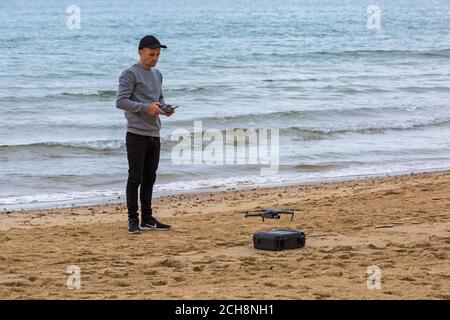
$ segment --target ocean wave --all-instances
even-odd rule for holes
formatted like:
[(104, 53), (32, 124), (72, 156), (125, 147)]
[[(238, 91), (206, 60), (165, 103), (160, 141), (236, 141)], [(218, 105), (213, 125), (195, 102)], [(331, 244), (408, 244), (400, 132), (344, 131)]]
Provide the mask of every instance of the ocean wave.
[(357, 133), (377, 133), (385, 131), (411, 130), (416, 129), (446, 125), (450, 124), (450, 116), (445, 118), (439, 118), (419, 120), (419, 119), (410, 120), (401, 122), (402, 121), (374, 122), (376, 123), (371, 122), (359, 124), (354, 124), (347, 125), (343, 124), (340, 126), (329, 128), (311, 127), (309, 128), (292, 126), (286, 130), (305, 134), (315, 134), (321, 137), (326, 135), (330, 136), (334, 134)]
[[(49, 95), (45, 93), (37, 94), (32, 95), (28, 94), (21, 96), (11, 96), (11, 95), (0, 97), (3, 101), (14, 102), (18, 101), (23, 102), (35, 102), (37, 98), (41, 102), (48, 100), (65, 100), (69, 99), (73, 100), (76, 99), (99, 100), (110, 100), (116, 97), (116, 91), (108, 90), (99, 90), (101, 91), (89, 92), (63, 92)], [(16, 88), (20, 90), (22, 88)]]
[[(116, 97), (117, 93), (117, 91), (109, 90), (103, 90), (92, 93), (77, 93), (65, 92), (61, 93), (62, 96), (77, 97), (90, 97), (107, 98)], [(47, 96), (50, 97), (55, 97), (55, 96)], [(56, 95), (57, 98), (58, 95)]]
[(99, 190), (59, 193), (38, 194), (34, 195), (18, 196), (0, 197), (0, 205), (15, 205), (22, 204), (45, 203), (60, 202), (80, 200), (91, 199), (105, 198), (116, 197), (123, 194), (123, 190), (119, 189), (115, 190)]
[(379, 88), (357, 89), (356, 88), (342, 89), (338, 90), (343, 93), (350, 94), (373, 93), (386, 93), (390, 92), (399, 91), (415, 93), (438, 92), (450, 92), (450, 87), (442, 86), (409, 86), (405, 87), (393, 87), (389, 89)]
[[(106, 140), (86, 141), (64, 142), (41, 142), (26, 144), (22, 144), (0, 145), (0, 152), (3, 156), (11, 152), (18, 152), (26, 150), (31, 151), (44, 153), (49, 157), (57, 156), (50, 153), (53, 152), (57, 152), (58, 158), (61, 155), (68, 156), (71, 152), (76, 153), (82, 152), (97, 153), (102, 154), (109, 153), (126, 152), (126, 146), (125, 139), (120, 140)], [(162, 148), (169, 148), (177, 142), (171, 140), (171, 136), (162, 137), (161, 139)]]
[(59, 148), (66, 149), (73, 149), (89, 151), (110, 151), (123, 149), (125, 148), (125, 144), (124, 140), (100, 140), (96, 141), (69, 142), (44, 142), (27, 144), (11, 145), (0, 145), (0, 151), (5, 152), (20, 149), (28, 149), (32, 150), (41, 149), (55, 149)]
[[(376, 93), (388, 93), (393, 92), (393, 90), (380, 88), (369, 88), (365, 89), (349, 88), (334, 88), (337, 93), (341, 93), (347, 95), (367, 94)], [(328, 86), (327, 90), (331, 89)]]
[(24, 120), (14, 121), (7, 123), (2, 124), (2, 128), (6, 130), (16, 130), (19, 126), (24, 127), (32, 128), (34, 130), (44, 130), (50, 128), (64, 129), (66, 132), (68, 128), (72, 129), (81, 130), (109, 130), (123, 129), (127, 126), (123, 121), (119, 122), (82, 122), (82, 119), (79, 120), (68, 120), (57, 122), (57, 121), (36, 123), (36, 121), (30, 120)]
[(166, 93), (173, 92), (184, 92), (193, 93), (204, 92), (208, 90), (207, 88), (203, 87), (182, 87), (180, 88), (167, 88), (163, 91)]
[[(242, 136), (248, 137), (252, 132), (259, 134), (260, 129), (267, 129), (270, 137), (270, 130), (279, 129), (279, 137), (289, 137), (294, 139), (294, 141), (300, 138), (304, 141), (313, 140), (327, 139), (337, 134), (356, 133), (366, 134), (377, 133), (388, 131), (413, 130), (431, 127), (445, 126), (450, 124), (450, 117), (442, 117), (444, 118), (399, 120), (364, 122), (356, 124), (344, 122), (338, 124), (329, 122), (319, 127), (297, 126), (282, 126), (283, 122), (278, 122), (278, 127), (272, 126), (270, 128), (258, 127), (238, 127), (234, 126), (226, 129), (218, 129), (217, 134), (221, 134), (224, 137), (232, 133), (235, 137)], [(194, 131), (187, 131), (186, 135), (193, 138), (195, 133)], [(166, 136), (163, 140), (166, 142), (170, 141), (170, 136)], [(209, 144), (209, 141), (203, 141), (204, 144)], [(207, 130), (202, 130), (203, 135)], [(234, 144), (235, 141), (230, 142)]]
[[(356, 124), (349, 122), (334, 123), (330, 122), (326, 123), (319, 127), (298, 126), (300, 125), (289, 126), (281, 121), (278, 122), (278, 127), (265, 128), (260, 126), (251, 128), (242, 126), (242, 127), (233, 126), (225, 129), (218, 129), (217, 133), (224, 137), (232, 133), (235, 137), (242, 136), (248, 137), (253, 132), (259, 135), (259, 130), (267, 128), (269, 133), (271, 129), (279, 129), (279, 137), (287, 137), (296, 140), (300, 139), (304, 141), (326, 139), (330, 138), (337, 134), (356, 133), (367, 134), (378, 133), (386, 131), (412, 130), (433, 127), (445, 126), (450, 124), (450, 116), (438, 118), (428, 119), (389, 120), (384, 120), (368, 122), (364, 122)], [(170, 148), (174, 143), (169, 135), (162, 138), (163, 148)], [(187, 130), (185, 134), (193, 139), (195, 132)], [(202, 141), (204, 145), (211, 143), (208, 141)], [(207, 130), (202, 130), (203, 135)], [(229, 143), (235, 144), (234, 140)], [(211, 122), (208, 122), (210, 127)], [(330, 120), (332, 117), (328, 117)]]
[[(385, 131), (410, 130), (421, 129), (431, 127), (445, 126), (450, 124), (450, 117), (445, 117), (429, 119), (391, 120), (387, 121), (384, 120), (358, 123), (356, 124), (348, 122), (334, 123), (326, 123), (321, 126), (316, 127), (283, 125), (282, 121), (278, 121), (278, 127), (265, 128), (263, 127), (243, 127), (234, 126), (227, 128), (217, 129), (216, 133), (220, 134), (224, 137), (232, 133), (235, 137), (242, 136), (248, 137), (254, 131), (257, 135), (261, 129), (278, 129), (280, 137), (287, 137), (295, 140), (300, 139), (304, 141), (309, 140), (327, 139), (337, 134), (356, 133), (366, 134), (379, 133)], [(43, 142), (26, 144), (10, 145), (0, 145), (0, 152), (4, 154), (24, 150), (31, 150), (48, 152), (52, 150), (65, 154), (72, 151), (77, 152), (81, 151), (95, 153), (125, 152), (125, 142), (123, 138), (119, 140), (105, 140), (62, 142)], [(175, 138), (172, 142), (172, 133), (165, 136), (161, 137), (161, 146), (162, 150), (169, 150), (180, 140)], [(192, 139), (197, 132), (186, 129), (185, 134), (181, 133), (181, 136), (187, 135)], [(211, 122), (208, 122), (210, 128), (202, 128), (202, 137), (207, 130), (211, 130)], [(209, 141), (202, 140), (202, 144), (209, 144)], [(283, 114), (291, 114), (289, 111)], [(235, 144), (234, 140), (230, 143)]]
[(342, 164), (299, 164), (297, 165), (293, 165), (287, 166), (280, 165), (280, 169), (284, 169), (286, 167), (286, 169), (292, 169), (296, 171), (303, 172), (314, 172), (325, 171), (342, 168), (345, 166)]
[(450, 92), (450, 87), (442, 86), (425, 87), (417, 86), (407, 86), (409, 87), (404, 87), (394, 88), (397, 90), (406, 92), (417, 93), (436, 92)]
[(445, 49), (429, 50), (420, 50), (376, 49), (377, 50), (370, 49), (331, 51), (321, 51), (299, 52), (272, 52), (268, 53), (262, 52), (253, 52), (248, 54), (248, 57), (253, 59), (256, 58), (260, 59), (269, 58), (289, 59), (308, 58), (321, 58), (319, 59), (325, 58), (329, 59), (334, 58), (364, 58), (368, 57), (373, 58), (406, 58), (446, 58), (450, 57), (450, 48)]
[[(291, 79), (266, 79), (262, 80), (263, 85), (257, 85), (256, 88), (276, 90), (281, 90), (289, 92), (299, 92), (300, 89), (303, 93), (309, 93), (310, 91), (317, 92), (336, 93), (346, 95), (373, 94), (399, 92), (418, 93), (437, 92), (450, 93), (450, 87), (446, 86), (416, 86), (394, 87), (373, 87), (367, 88), (353, 87), (349, 85), (346, 87), (330, 84), (322, 86), (304, 86), (300, 83), (316, 82), (321, 81), (315, 78), (300, 79), (293, 78)], [(13, 96), (9, 95), (0, 97), (3, 102), (36, 102), (36, 99), (43, 103), (47, 100), (51, 101), (56, 100), (75, 100), (80, 99), (90, 101), (102, 100), (103, 101), (114, 101), (117, 95), (117, 91), (111, 90), (102, 90), (93, 92), (64, 92), (50, 95), (46, 94), (39, 95)], [(203, 93), (214, 90), (214, 88), (200, 87), (185, 87), (181, 88), (166, 88), (164, 93), (184, 93), (188, 94), (195, 93)], [(227, 86), (228, 90), (241, 88), (238, 86)], [(225, 85), (221, 87), (222, 92), (225, 87)]]
[(412, 112), (428, 110), (428, 107), (422, 106), (406, 106), (380, 107), (376, 105), (372, 107), (362, 106), (358, 106), (342, 108), (313, 109), (299, 110), (293, 110), (279, 111), (264, 113), (252, 113), (232, 115), (211, 116), (200, 118), (194, 118), (186, 120), (176, 120), (165, 125), (184, 127), (192, 126), (194, 121), (201, 121), (211, 127), (212, 127), (216, 124), (241, 124), (245, 125), (249, 123), (258, 123), (269, 119), (271, 123), (275, 124), (280, 120), (282, 124), (285, 120), (300, 119), (321, 119), (319, 118), (329, 119), (338, 116), (357, 116), (362, 115), (366, 116), (372, 114), (377, 115), (381, 113), (395, 112), (393, 113), (404, 112)]
[[(446, 86), (415, 86), (397, 87), (381, 88), (377, 87), (367, 88), (361, 88), (349, 86), (345, 87), (333, 85), (329, 85), (318, 87), (300, 87), (296, 85), (288, 85), (287, 83), (311, 82), (316, 80), (309, 79), (299, 80), (290, 80), (286, 82), (275, 81), (271, 82), (266, 79), (264, 82), (269, 83), (263, 88), (276, 89), (283, 89), (286, 91), (297, 91), (301, 88), (303, 90), (309, 90), (329, 92), (335, 92), (340, 94), (349, 95), (369, 94), (390, 93), (397, 91), (413, 93), (442, 92), (446, 93), (450, 92), (450, 87)], [(117, 92), (115, 91), (98, 91), (94, 93), (75, 93), (63, 92), (62, 94), (46, 96), (45, 98), (55, 99), (68, 98), (74, 99), (78, 98), (82, 99), (109, 100), (116, 98)], [(211, 89), (203, 87), (183, 87), (185, 88), (165, 89), (165, 93), (203, 93)]]
[[(287, 91), (297, 91), (301, 90), (303, 94), (311, 91), (315, 92), (338, 93), (336, 94), (350, 95), (369, 94), (392, 93), (397, 91), (413, 93), (440, 92), (450, 92), (450, 87), (442, 86), (416, 86), (398, 87), (380, 88), (376, 87), (366, 88), (353, 87), (349, 85), (346, 87), (334, 85), (319, 86), (315, 87), (306, 86), (290, 85), (288, 81), (277, 80), (277, 81), (270, 82), (266, 85), (261, 87), (263, 88)], [(293, 82), (299, 82), (298, 80)]]
[(387, 49), (367, 50), (357, 50), (331, 51), (323, 51), (309, 52), (304, 55), (312, 56), (324, 56), (347, 57), (361, 57), (370, 56), (391, 57), (395, 56), (402, 57), (450, 57), (450, 48), (444, 48), (446, 49), (430, 50), (391, 50)]
[[(11, 95), (0, 97), (4, 101), (33, 101), (37, 98), (42, 99), (56, 100), (65, 99), (77, 99), (100, 100), (111, 100), (116, 98), (117, 94), (117, 90), (98, 90), (100, 91), (86, 92), (64, 92), (53, 94), (43, 94), (20, 96), (11, 96)], [(181, 88), (166, 88), (164, 93), (203, 93), (211, 89), (204, 87), (183, 87)]]
[[(450, 124), (450, 116), (438, 118), (426, 119), (387, 120), (371, 121), (367, 121), (355, 124), (347, 121), (339, 123), (328, 122), (319, 127), (297, 126), (288, 126), (285, 122), (284, 127), (282, 121), (277, 122), (279, 126), (273, 126), (266, 128), (260, 126), (252, 127), (239, 127), (235, 126), (224, 129), (218, 129), (218, 132), (224, 136), (233, 132), (235, 136), (241, 135), (248, 136), (253, 130), (257, 131), (263, 129), (278, 129), (280, 136), (288, 136), (300, 137), (304, 140), (315, 140), (328, 138), (335, 134), (356, 133), (377, 133), (385, 131), (411, 130), (432, 127), (446, 126)], [(195, 132), (189, 130), (187, 134), (193, 137)], [(166, 136), (163, 140), (170, 141), (170, 137)], [(202, 130), (203, 135), (207, 130)], [(330, 115), (327, 119), (333, 119)], [(208, 122), (208, 128), (212, 122)]]
[[(55, 97), (59, 97), (63, 96), (68, 97), (93, 98), (114, 98), (118, 95), (116, 90), (101, 90), (94, 92), (63, 92), (62, 94), (46, 96), (50, 98)], [(182, 87), (180, 88), (167, 88), (164, 90), (166, 93), (171, 92), (186, 92), (191, 93), (204, 92), (208, 90), (208, 88), (202, 87)]]
[[(294, 172), (278, 172), (274, 174), (261, 175), (258, 170), (254, 175), (246, 173), (236, 176), (223, 176), (188, 180), (188, 184), (184, 178), (173, 182), (155, 184), (154, 195), (185, 193), (226, 189), (275, 186), (281, 185), (298, 184), (313, 182), (329, 182), (353, 178), (392, 174), (432, 171), (448, 169), (449, 164), (445, 162), (431, 163), (417, 167), (414, 163), (408, 162), (405, 163), (393, 163), (389, 165), (377, 163), (368, 163), (355, 166), (341, 165), (332, 168), (333, 164), (313, 165), (302, 164), (294, 165)], [(83, 191), (51, 193), (47, 192), (30, 195), (13, 195), (0, 197), (0, 205), (4, 206), (3, 211), (10, 206), (17, 206), (31, 204), (39, 204), (47, 207), (62, 203), (67, 205), (86, 202), (90, 199), (92, 204), (101, 199), (106, 202), (115, 201), (124, 201), (124, 188), (115, 189), (100, 189)]]
[(277, 82), (313, 82), (320, 81), (320, 79), (316, 78), (289, 78), (285, 79), (263, 79), (262, 82), (266, 82), (270, 83)]

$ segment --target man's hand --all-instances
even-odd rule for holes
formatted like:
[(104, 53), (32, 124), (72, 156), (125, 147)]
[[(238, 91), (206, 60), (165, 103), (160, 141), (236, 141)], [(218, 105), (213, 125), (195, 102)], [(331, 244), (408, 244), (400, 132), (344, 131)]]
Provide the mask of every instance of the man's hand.
[(148, 105), (148, 113), (153, 116), (164, 115), (166, 115), (166, 113), (160, 109), (160, 103), (158, 102), (154, 102)]

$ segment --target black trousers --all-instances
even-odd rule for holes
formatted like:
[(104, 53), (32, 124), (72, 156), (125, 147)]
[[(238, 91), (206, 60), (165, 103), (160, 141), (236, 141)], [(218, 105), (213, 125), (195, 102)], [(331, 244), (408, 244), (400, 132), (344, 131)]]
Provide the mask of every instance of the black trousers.
[(126, 189), (127, 206), (129, 219), (138, 219), (138, 190), (140, 186), (141, 218), (144, 220), (152, 216), (152, 200), (153, 188), (156, 178), (156, 172), (158, 167), (160, 155), (160, 137), (143, 136), (127, 132), (126, 139), (127, 154), (129, 167), (128, 174), (128, 179)]

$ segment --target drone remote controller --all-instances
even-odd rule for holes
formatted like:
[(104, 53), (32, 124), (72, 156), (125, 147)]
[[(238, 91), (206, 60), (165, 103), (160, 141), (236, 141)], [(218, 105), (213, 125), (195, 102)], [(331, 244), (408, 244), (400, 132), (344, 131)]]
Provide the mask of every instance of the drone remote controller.
[(171, 113), (172, 112), (177, 108), (179, 107), (177, 106), (173, 106), (169, 104), (164, 104), (166, 105), (162, 105), (161, 104), (160, 109), (163, 111), (167, 113)]

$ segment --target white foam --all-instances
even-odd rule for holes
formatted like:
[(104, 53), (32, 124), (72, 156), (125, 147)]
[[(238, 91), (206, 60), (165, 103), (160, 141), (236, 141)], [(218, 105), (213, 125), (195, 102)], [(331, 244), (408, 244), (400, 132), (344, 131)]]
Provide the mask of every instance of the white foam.
[[(418, 172), (448, 170), (450, 167), (450, 163), (425, 163), (427, 162), (420, 163), (416, 162), (411, 164), (397, 163), (399, 164), (387, 163), (374, 165), (357, 166), (326, 170), (318, 172), (294, 172), (275, 175), (270, 175), (264, 176), (260, 175), (225, 178), (204, 179), (174, 182), (162, 184), (156, 184), (154, 188), (154, 195), (158, 196), (167, 194), (188, 193), (207, 190), (216, 190), (236, 188), (257, 187), (320, 182), (339, 180), (346, 180), (354, 178), (389, 175)], [(15, 209), (20, 208), (45, 207), (49, 207), (64, 206), (83, 203), (84, 204), (90, 204), (114, 201), (124, 201), (125, 197), (125, 191), (122, 187), (121, 189), (108, 189), (62, 193), (51, 193), (9, 197), (0, 197), (0, 205), (4, 207), (4, 210), (9, 207)]]

